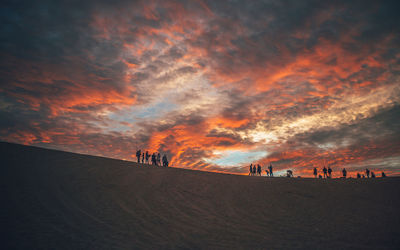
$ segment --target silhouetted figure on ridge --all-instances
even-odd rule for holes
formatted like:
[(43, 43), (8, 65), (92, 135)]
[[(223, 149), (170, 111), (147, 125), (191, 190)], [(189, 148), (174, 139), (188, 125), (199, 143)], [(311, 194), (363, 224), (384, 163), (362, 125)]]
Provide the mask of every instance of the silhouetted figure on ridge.
[(256, 170), (257, 172), (256, 165), (253, 165), (253, 171), (252, 172), (254, 177), (256, 174)]
[(287, 170), (287, 177), (293, 177), (293, 171), (291, 170)]
[(361, 178), (361, 177), (360, 173), (357, 173), (357, 179)]
[(140, 149), (136, 152), (137, 162), (140, 163), (141, 150)]
[(316, 167), (314, 167), (313, 172), (314, 177), (317, 178), (317, 176), (318, 172)]
[(331, 178), (332, 174), (332, 170), (328, 165), (328, 171), (327, 169), (328, 174), (328, 178)]
[(375, 176), (374, 172), (371, 171), (371, 178), (375, 178)]
[(162, 159), (163, 167), (168, 167), (168, 163), (167, 156), (165, 155), (163, 155)]
[(344, 167), (342, 171), (343, 177), (344, 178), (346, 178), (347, 174), (347, 172), (345, 168)]
[(146, 152), (146, 156), (145, 154), (146, 159), (146, 163), (149, 164), (149, 158), (150, 156), (147, 150)]
[(144, 163), (145, 157), (145, 153), (143, 151), (142, 156), (142, 165)]
[(324, 165), (323, 172), (324, 179), (325, 178), (327, 178), (327, 169)]
[(155, 165), (160, 166), (161, 166), (161, 156), (159, 152), (157, 155), (156, 161), (157, 159), (157, 164)]
[(249, 168), (249, 176), (253, 175), (252, 174), (252, 162)]
[(261, 175), (261, 167), (258, 163), (257, 165), (257, 173), (260, 177)]
[(152, 165), (156, 165), (156, 156), (154, 152), (151, 157)]
[(266, 169), (265, 171), (267, 176), (269, 176), (269, 171)]
[(273, 168), (271, 163), (269, 167), (268, 166), (270, 177), (273, 177)]
[(370, 176), (370, 170), (368, 169), (365, 170), (367, 178), (371, 177)]
[(384, 178), (386, 177), (386, 174), (382, 171), (381, 175), (383, 179)]

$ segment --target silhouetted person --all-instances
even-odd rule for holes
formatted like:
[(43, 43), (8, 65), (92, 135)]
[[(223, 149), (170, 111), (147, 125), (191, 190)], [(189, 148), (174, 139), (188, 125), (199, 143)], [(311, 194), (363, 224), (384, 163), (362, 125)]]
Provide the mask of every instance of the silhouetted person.
[(357, 173), (357, 177), (358, 179), (362, 177), (361, 176), (360, 173)]
[(324, 165), (323, 171), (323, 175), (325, 179), (327, 176), (327, 169)]
[(154, 152), (151, 157), (152, 165), (156, 165), (156, 156)]
[(146, 156), (145, 154), (146, 159), (146, 163), (149, 164), (149, 158), (150, 156), (147, 150), (146, 152)]
[(322, 179), (322, 175), (320, 173), (318, 178), (321, 179)]
[(253, 165), (253, 171), (252, 172), (254, 177), (256, 174), (256, 170), (257, 172), (256, 165)]
[(327, 171), (328, 173), (328, 178), (331, 178), (332, 170), (329, 166)]
[(261, 167), (258, 163), (257, 165), (257, 173), (260, 177), (261, 175)]
[(363, 173), (362, 178), (365, 178), (365, 175)]
[(347, 174), (347, 172), (345, 168), (344, 167), (342, 171), (343, 177), (344, 178), (346, 178)]
[(266, 169), (265, 171), (267, 176), (269, 176), (269, 171)]
[(252, 162), (249, 168), (249, 176), (253, 175), (252, 174)]
[(145, 157), (145, 153), (143, 151), (142, 156), (142, 165), (144, 163)]
[(374, 172), (371, 171), (371, 178), (375, 178), (375, 176)]
[(386, 175), (383, 171), (381, 174), (382, 178), (385, 178), (386, 176)]
[(160, 166), (161, 166), (161, 156), (159, 152), (157, 155), (157, 164), (155, 165)]
[(136, 152), (137, 162), (140, 163), (141, 150), (139, 150)]
[(314, 167), (313, 172), (314, 177), (317, 178), (317, 173), (318, 175), (317, 171), (317, 168)]
[(287, 177), (293, 177), (293, 171), (291, 170), (287, 170)]
[(269, 167), (268, 166), (270, 177), (273, 177), (273, 168), (271, 163)]
[(366, 171), (365, 170), (367, 178), (369, 178), (370, 172), (369, 168), (368, 170), (367, 168)]
[(166, 167), (167, 165), (167, 158), (165, 154), (162, 158), (163, 167)]

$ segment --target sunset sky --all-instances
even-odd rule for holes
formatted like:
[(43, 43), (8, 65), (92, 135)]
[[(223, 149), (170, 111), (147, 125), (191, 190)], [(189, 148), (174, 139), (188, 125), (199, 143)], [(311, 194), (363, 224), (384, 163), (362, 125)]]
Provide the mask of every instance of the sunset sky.
[(167, 154), (173, 167), (242, 174), (247, 174), (250, 163), (273, 164), (277, 175), (291, 168), (295, 175), (311, 176), (313, 167), (331, 166), (336, 177), (344, 166), (353, 177), (355, 172), (370, 168), (378, 174), (383, 170), (390, 175), (400, 174), (400, 28), (399, 1), (284, 1), (280, 0), (250, 1), (216, 1), (212, 0), (174, 1), (6, 1), (1, 3), (0, 26), (0, 140), (74, 152), (135, 161), (136, 149)]

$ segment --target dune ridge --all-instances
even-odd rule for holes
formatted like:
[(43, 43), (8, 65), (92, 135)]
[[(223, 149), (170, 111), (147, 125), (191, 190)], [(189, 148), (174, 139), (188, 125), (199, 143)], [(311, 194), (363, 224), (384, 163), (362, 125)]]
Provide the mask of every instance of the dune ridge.
[(0, 155), (3, 160), (1, 188), (3, 193), (1, 217), (4, 239), (2, 243), (3, 249), (294, 249), (398, 249), (400, 245), (399, 218), (400, 178), (373, 179), (321, 180), (301, 178), (273, 178), (241, 176), (172, 168), (156, 167), (118, 160), (0, 142)]

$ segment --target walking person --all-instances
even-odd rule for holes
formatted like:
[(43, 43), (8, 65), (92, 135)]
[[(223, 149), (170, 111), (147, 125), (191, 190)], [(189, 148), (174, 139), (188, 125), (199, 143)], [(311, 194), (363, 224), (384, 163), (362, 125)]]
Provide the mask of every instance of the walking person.
[(314, 167), (313, 172), (314, 177), (317, 178), (318, 172), (316, 167)]
[(269, 168), (268, 166), (270, 177), (273, 177), (273, 168), (271, 162)]
[(249, 176), (253, 175), (252, 174), (252, 162), (249, 168)]

